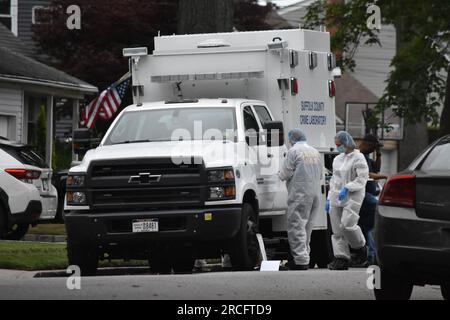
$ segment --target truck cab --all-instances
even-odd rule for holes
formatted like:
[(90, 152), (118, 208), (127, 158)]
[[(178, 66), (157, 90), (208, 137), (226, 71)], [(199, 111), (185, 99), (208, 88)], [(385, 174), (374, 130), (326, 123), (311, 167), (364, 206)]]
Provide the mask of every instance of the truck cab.
[[(286, 231), (287, 190), (284, 182), (279, 179), (278, 172), (287, 150), (285, 135), (291, 128), (300, 127), (308, 136), (309, 143), (322, 152), (324, 164), (326, 155), (333, 152), (335, 130), (334, 105), (333, 57), (329, 49), (329, 33), (300, 30), (274, 31), (156, 37), (154, 55), (134, 54), (130, 59), (135, 104), (124, 109), (112, 124), (98, 147), (87, 152), (81, 164), (71, 169), (67, 180), (66, 217), (69, 263), (80, 266), (83, 274), (94, 274), (101, 258), (148, 259), (153, 273), (192, 271), (195, 258), (215, 257), (229, 253), (234, 270), (251, 270), (257, 266), (259, 258), (257, 232), (268, 238)], [(325, 209), (316, 222), (316, 230), (327, 230)], [(323, 207), (325, 203), (325, 189), (323, 185)]]

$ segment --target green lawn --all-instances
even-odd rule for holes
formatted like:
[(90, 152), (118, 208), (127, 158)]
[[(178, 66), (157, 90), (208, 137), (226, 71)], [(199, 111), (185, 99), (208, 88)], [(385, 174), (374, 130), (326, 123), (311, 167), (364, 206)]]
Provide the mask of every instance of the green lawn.
[(64, 224), (40, 224), (35, 227), (31, 227), (28, 233), (30, 234), (49, 235), (66, 235), (66, 231), (65, 226)]
[[(34, 271), (39, 270), (52, 270), (65, 269), (68, 265), (66, 248), (66, 244), (43, 243), (15, 241), (0, 241), (0, 269), (10, 269)], [(106, 261), (101, 262), (100, 267), (147, 266), (147, 261), (136, 261), (124, 262), (120, 260), (115, 260), (111, 262)]]

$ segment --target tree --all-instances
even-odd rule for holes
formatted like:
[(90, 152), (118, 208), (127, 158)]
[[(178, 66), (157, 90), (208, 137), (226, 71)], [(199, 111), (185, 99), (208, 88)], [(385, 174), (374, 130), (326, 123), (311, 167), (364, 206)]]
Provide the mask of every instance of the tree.
[[(445, 106), (441, 119), (440, 135), (450, 133), (449, 119), (450, 115), (450, 91), (447, 90), (450, 73), (445, 74), (449, 69), (449, 62), (446, 58), (449, 52), (450, 34), (450, 21), (447, 16), (450, 11), (450, 2), (442, 0), (422, 1), (388, 0), (380, 0), (375, 3), (380, 6), (383, 20), (386, 24), (394, 24), (397, 30), (397, 52), (391, 64), (392, 70), (389, 76), (385, 93), (377, 106), (376, 111), (380, 112), (387, 108), (392, 108), (395, 113), (406, 120), (405, 137), (400, 149), (409, 150), (401, 158), (400, 167), (405, 167), (419, 151), (425, 147), (417, 135), (427, 136), (423, 129), (427, 123), (438, 124), (439, 118), (438, 107)], [(332, 45), (334, 49), (343, 53), (339, 63), (343, 68), (352, 70), (355, 66), (354, 57), (357, 47), (363, 44), (380, 44), (377, 31), (368, 30), (366, 9), (373, 1), (361, 0), (355, 0), (344, 3), (338, 3), (322, 0), (318, 0), (309, 7), (305, 27), (312, 28), (322, 25), (337, 26), (337, 30), (332, 37)]]
[[(121, 77), (128, 69), (127, 60), (122, 57), (122, 49), (126, 47), (139, 46), (148, 46), (151, 51), (153, 47), (153, 37), (157, 36), (159, 31), (163, 34), (174, 34), (176, 30), (176, 20), (177, 0), (150, 0), (146, 1), (132, 0), (111, 1), (107, 0), (51, 0), (46, 19), (47, 23), (34, 25), (34, 35), (42, 51), (53, 59), (57, 68), (97, 86), (101, 89), (106, 87)], [(71, 5), (78, 5), (81, 9), (81, 30), (69, 30), (66, 26), (67, 16), (66, 9)]]
[(179, 2), (178, 9), (178, 33), (181, 34), (209, 33), (224, 32), (231, 32), (233, 29), (233, 19), (234, 11), (233, 0), (184, 0)]

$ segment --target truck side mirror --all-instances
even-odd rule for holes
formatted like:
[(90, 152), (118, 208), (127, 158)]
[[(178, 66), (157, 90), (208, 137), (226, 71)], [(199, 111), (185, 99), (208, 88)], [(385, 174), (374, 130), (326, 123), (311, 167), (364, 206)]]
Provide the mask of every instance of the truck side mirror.
[(265, 123), (264, 128), (267, 132), (267, 146), (270, 147), (276, 147), (283, 146), (284, 144), (284, 127), (282, 122), (280, 121), (271, 121), (273, 122), (269, 122)]
[(89, 150), (96, 147), (100, 143), (99, 139), (93, 138), (93, 134), (91, 130), (87, 128), (81, 128), (79, 129), (75, 129), (73, 135), (73, 143), (74, 153), (77, 155), (83, 155)]

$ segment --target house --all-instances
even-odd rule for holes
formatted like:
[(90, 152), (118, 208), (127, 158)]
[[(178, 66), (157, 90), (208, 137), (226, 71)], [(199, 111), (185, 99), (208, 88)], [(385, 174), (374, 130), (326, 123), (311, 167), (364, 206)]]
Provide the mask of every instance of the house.
[[(337, 128), (349, 131), (355, 138), (360, 138), (364, 135), (365, 127), (363, 116), (363, 111), (376, 105), (383, 94), (390, 71), (390, 63), (396, 52), (396, 34), (394, 26), (383, 24), (379, 35), (382, 46), (360, 46), (355, 56), (356, 67), (354, 72), (345, 75), (336, 81), (337, 92), (336, 97), (336, 113), (338, 121)], [(388, 174), (392, 174), (398, 172), (398, 140), (402, 138), (403, 128), (403, 121), (392, 115), (392, 112), (386, 111), (384, 118), (386, 123), (391, 123), (394, 130), (389, 132), (380, 130), (379, 134), (384, 140), (382, 171)], [(307, 7), (316, 0), (300, 0), (295, 3), (280, 8), (277, 13), (294, 27), (302, 26), (307, 12)]]
[(39, 15), (40, 11), (44, 9), (51, 2), (48, 0), (2, 0), (0, 3), (0, 22), (5, 26), (17, 37), (25, 44), (25, 48), (24, 52), (28, 55), (36, 55), (37, 50), (35, 42), (33, 40), (32, 26), (40, 22)]
[[(60, 162), (64, 157), (69, 164), (72, 159), (70, 138), (74, 127), (78, 125), (80, 102), (84, 100), (86, 96), (94, 94), (99, 91), (96, 87), (40, 62), (33, 58), (33, 53), (29, 51), (30, 46), (20, 39), (10, 30), (9, 25), (0, 24), (0, 135), (11, 140), (34, 145), (45, 154), (46, 161), (50, 166), (56, 157)], [(39, 123), (45, 115), (44, 129)], [(44, 141), (38, 139), (44, 134)]]

